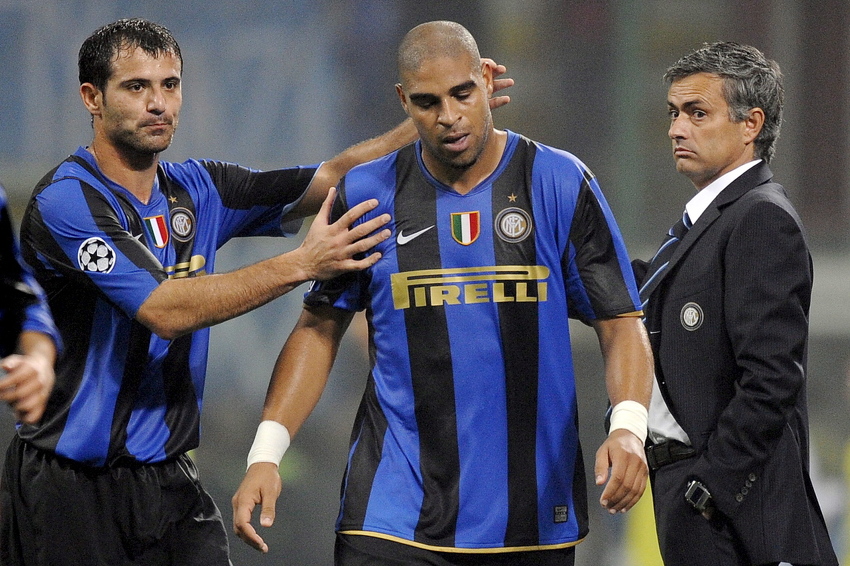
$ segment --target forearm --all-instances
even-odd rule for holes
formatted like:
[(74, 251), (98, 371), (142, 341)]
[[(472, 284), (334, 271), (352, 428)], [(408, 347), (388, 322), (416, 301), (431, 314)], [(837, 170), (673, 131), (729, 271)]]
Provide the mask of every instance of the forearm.
[(597, 322), (594, 326), (597, 331), (605, 364), (605, 377), (609, 398), (612, 405), (616, 405), (622, 401), (633, 400), (648, 408), (652, 390), (653, 362), (651, 350), (642, 321), (636, 317), (621, 317)]
[(212, 274), (199, 277), (167, 280), (158, 286), (143, 304), (137, 313), (137, 320), (165, 339), (173, 339), (187, 333), (225, 321), (250, 311), (288, 292), (312, 278), (306, 267), (300, 248), (228, 273)]
[(284, 425), (292, 436), (296, 434), (318, 402), (325, 387), (343, 335), (353, 315), (330, 307), (314, 307), (304, 310), (298, 322), (286, 342), (276, 362), (265, 400), (262, 416), (262, 420), (272, 420)]

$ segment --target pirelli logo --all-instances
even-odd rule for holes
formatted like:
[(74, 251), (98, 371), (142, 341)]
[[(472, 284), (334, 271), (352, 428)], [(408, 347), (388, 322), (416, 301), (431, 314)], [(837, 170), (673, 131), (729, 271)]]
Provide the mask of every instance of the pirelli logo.
[(390, 275), (394, 306), (396, 310), (420, 307), (482, 303), (523, 302), (545, 302), (547, 298), (547, 281), (551, 270), (544, 266), (493, 266), (457, 269), (439, 269), (402, 272)]

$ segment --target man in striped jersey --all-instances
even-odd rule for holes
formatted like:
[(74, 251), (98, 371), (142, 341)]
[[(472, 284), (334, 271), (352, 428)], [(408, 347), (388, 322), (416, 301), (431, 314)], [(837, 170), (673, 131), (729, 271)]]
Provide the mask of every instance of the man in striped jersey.
[(289, 442), (320, 398), (341, 338), (355, 311), (367, 308), (372, 367), (354, 427), (337, 525), (336, 564), (347, 566), (373, 564), (573, 564), (575, 545), (588, 533), (587, 496), (578, 434), (575, 383), (570, 355), (569, 317), (591, 324), (597, 332), (605, 362), (606, 383), (613, 408), (611, 432), (595, 457), (595, 484), (606, 484), (599, 501), (609, 512), (625, 512), (637, 502), (646, 485), (647, 467), (643, 448), (651, 383), (651, 356), (640, 316), (639, 299), (621, 236), (592, 173), (573, 155), (494, 128), (487, 100), (493, 88), (492, 71), (481, 65), (475, 40), (462, 26), (451, 22), (429, 22), (411, 30), (400, 45), (398, 95), (422, 140), (350, 171), (342, 181), (336, 215), (373, 198), (381, 203), (366, 219), (389, 213), (394, 236), (373, 248), (382, 258), (364, 271), (314, 285), (306, 296), (305, 308), (276, 365), (245, 479), (234, 498), (234, 528), (243, 540), (264, 552), (268, 548), (250, 523), (252, 508), (261, 503), (260, 525), (270, 527), (281, 486), (277, 466)]
[[(355, 207), (332, 225), (328, 222), (334, 185), (351, 166), (383, 154), (415, 139), (415, 128), (407, 122), (385, 135), (355, 146), (319, 165), (263, 172), (220, 161), (163, 162), (158, 157), (171, 143), (182, 103), (180, 47), (167, 29), (142, 19), (130, 19), (103, 26), (84, 42), (79, 54), (80, 97), (92, 117), (93, 142), (81, 148), (44, 177), (33, 193), (22, 226), (22, 251), (48, 295), (65, 348), (57, 362), (56, 385), (40, 421), (21, 426), (7, 453), (0, 497), (0, 563), (52, 565), (81, 564), (229, 564), (228, 540), (219, 510), (198, 481), (197, 472), (186, 452), (197, 447), (208, 347), (208, 327), (258, 307), (309, 280), (323, 279), (374, 264), (378, 254), (352, 259), (389, 235), (387, 229), (360, 240), (386, 223), (390, 216), (381, 215), (349, 230), (353, 220), (378, 204), (374, 200)], [(216, 250), (233, 237), (256, 235), (284, 236), (283, 219), (319, 213), (300, 248), (229, 273), (214, 274)]]

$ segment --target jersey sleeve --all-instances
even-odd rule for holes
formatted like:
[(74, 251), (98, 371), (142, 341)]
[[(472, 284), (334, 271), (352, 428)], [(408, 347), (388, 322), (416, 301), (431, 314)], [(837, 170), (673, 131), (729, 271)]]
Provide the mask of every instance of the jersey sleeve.
[(37, 271), (43, 271), (48, 279), (54, 276), (63, 276), (87, 288), (96, 290), (130, 317), (134, 317), (140, 306), (167, 276), (161, 264), (142, 243), (130, 231), (129, 221), (114, 196), (109, 196), (80, 180), (68, 178), (56, 181), (34, 195), (26, 219), (26, 230), (22, 230), (22, 237), (26, 238), (24, 246), (29, 248), (28, 260)]
[(587, 323), (597, 319), (621, 316), (637, 316), (641, 315), (639, 297), (625, 244), (611, 210), (601, 191), (596, 178), (578, 162), (581, 177), (569, 228), (568, 244), (562, 259), (571, 317)]
[(283, 218), (300, 202), (312, 182), (319, 165), (295, 167), (266, 171), (259, 171), (231, 163), (215, 161), (199, 161), (200, 165), (206, 170), (217, 190), (222, 208), (221, 221), (222, 243), (231, 237), (267, 235), (272, 236), (291, 235), (300, 229), (301, 222), (284, 222)]

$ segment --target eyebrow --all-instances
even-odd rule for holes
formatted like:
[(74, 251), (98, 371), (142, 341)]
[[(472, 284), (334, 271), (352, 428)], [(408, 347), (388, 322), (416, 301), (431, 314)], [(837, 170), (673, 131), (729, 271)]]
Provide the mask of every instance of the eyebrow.
[(668, 108), (672, 109), (683, 110), (687, 111), (697, 106), (702, 106), (704, 101), (696, 99), (697, 100), (689, 100), (684, 102), (681, 107), (677, 106), (672, 102), (668, 99)]
[[(439, 100), (439, 96), (431, 93), (412, 93), (407, 97), (413, 102), (419, 104)], [(454, 96), (462, 92), (475, 88), (476, 84), (474, 80), (470, 80), (453, 87), (449, 89), (449, 95)]]

